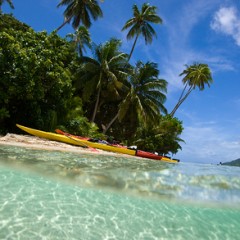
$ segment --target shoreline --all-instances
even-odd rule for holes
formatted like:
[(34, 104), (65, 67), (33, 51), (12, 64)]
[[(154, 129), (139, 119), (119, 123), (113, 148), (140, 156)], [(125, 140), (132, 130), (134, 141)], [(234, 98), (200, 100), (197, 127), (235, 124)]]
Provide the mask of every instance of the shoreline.
[[(43, 150), (51, 150), (69, 152), (79, 153), (90, 154), (97, 154), (114, 156), (119, 157), (126, 156), (125, 154), (110, 152), (98, 149), (94, 151), (90, 149), (81, 147), (82, 146), (76, 146), (65, 143), (49, 140), (30, 135), (24, 135), (8, 133), (4, 136), (0, 136), (0, 145), (11, 146), (16, 146), (29, 148)], [(136, 156), (127, 155), (128, 158), (129, 157), (134, 157)]]

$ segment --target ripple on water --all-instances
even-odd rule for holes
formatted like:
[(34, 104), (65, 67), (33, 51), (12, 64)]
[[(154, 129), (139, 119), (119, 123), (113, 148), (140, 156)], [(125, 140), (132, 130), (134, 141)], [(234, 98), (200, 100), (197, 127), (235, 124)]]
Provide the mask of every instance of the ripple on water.
[[(206, 168), (205, 172), (200, 171), (200, 166), (160, 164), (154, 161), (136, 161), (123, 158), (105, 157), (97, 159), (90, 155), (82, 158), (75, 154), (54, 152), (30, 151), (31, 162), (28, 162), (28, 150), (21, 150), (15, 149), (0, 157), (2, 161), (9, 156), (8, 161), (19, 169), (29, 167), (29, 171), (16, 171), (16, 168), (9, 168), (10, 164), (0, 167), (0, 239), (135, 239), (235, 239), (240, 235), (239, 228), (240, 213), (239, 208), (222, 207), (224, 205), (189, 204), (183, 199), (204, 199), (208, 201), (212, 199), (214, 204), (222, 197), (231, 202), (234, 196), (239, 204), (239, 183), (236, 179), (237, 172), (231, 171), (231, 176), (224, 173), (219, 174), (217, 170)], [(226, 188), (220, 185), (227, 180), (230, 187)], [(221, 195), (230, 194), (231, 198)], [(213, 170), (218, 176), (214, 177)], [(209, 196), (216, 193), (216, 197)], [(37, 161), (32, 160), (36, 157)]]

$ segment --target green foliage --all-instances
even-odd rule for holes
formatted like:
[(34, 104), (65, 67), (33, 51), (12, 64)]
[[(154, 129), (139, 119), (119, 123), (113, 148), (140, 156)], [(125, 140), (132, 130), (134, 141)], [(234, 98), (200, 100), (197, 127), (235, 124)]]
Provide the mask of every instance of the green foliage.
[(129, 33), (128, 31), (127, 38), (128, 40), (134, 38), (135, 38), (131, 51), (129, 55), (128, 60), (129, 61), (136, 45), (136, 43), (140, 35), (142, 35), (143, 36), (145, 40), (145, 44), (151, 43), (154, 35), (156, 38), (156, 33), (152, 26), (150, 25), (153, 23), (157, 24), (161, 24), (162, 23), (162, 19), (157, 15), (157, 8), (154, 6), (149, 5), (148, 3), (144, 3), (141, 8), (140, 10), (135, 3), (133, 6), (133, 17), (127, 21), (122, 29), (122, 31), (130, 28)]
[[(11, 132), (16, 132), (15, 124), (19, 123), (27, 126), (49, 131), (59, 128), (73, 134), (98, 138), (105, 138), (106, 136), (99, 133), (99, 126), (108, 127), (111, 136), (129, 145), (136, 144), (140, 149), (162, 153), (175, 153), (182, 147), (178, 144), (182, 141), (179, 137), (183, 130), (181, 121), (169, 116), (160, 116), (160, 113), (166, 113), (164, 102), (166, 98), (167, 82), (162, 79), (158, 79), (159, 71), (156, 64), (151, 63), (143, 64), (139, 61), (135, 69), (128, 64), (128, 55), (120, 51), (121, 41), (113, 39), (92, 49), (94, 58), (84, 57), (79, 61), (76, 51), (76, 45), (61, 38), (54, 32), (49, 35), (45, 32), (35, 32), (29, 26), (16, 20), (10, 15), (0, 14), (0, 126), (0, 133)], [(94, 112), (92, 119), (96, 118), (97, 125), (86, 119), (90, 112)], [(82, 98), (88, 100), (82, 103)], [(130, 70), (135, 72), (130, 75)]]
[(172, 117), (180, 106), (186, 99), (193, 90), (197, 87), (198, 87), (200, 91), (204, 90), (205, 85), (209, 85), (207, 86), (210, 87), (210, 85), (213, 81), (212, 77), (211, 72), (207, 64), (195, 63), (194, 64), (190, 66), (186, 65), (186, 69), (179, 75), (181, 76), (185, 75), (183, 79), (182, 80), (183, 84), (185, 85), (180, 97), (176, 105), (170, 114)]
[(111, 39), (103, 44), (98, 45), (94, 45), (92, 49), (93, 51), (94, 58), (84, 57), (81, 58), (82, 65), (79, 68), (79, 72), (80, 80), (78, 84), (79, 88), (82, 88), (83, 94), (83, 99), (87, 101), (92, 96), (96, 96), (95, 105), (91, 121), (94, 122), (95, 120), (96, 114), (99, 109), (100, 100), (102, 102), (104, 98), (102, 94), (104, 90), (108, 89), (108, 92), (114, 93), (114, 97), (118, 98), (122, 89), (122, 78), (126, 76), (126, 67), (125, 69), (127, 55), (121, 52), (119, 49), (121, 45), (121, 41), (115, 39)]
[(81, 24), (88, 28), (90, 28), (91, 24), (92, 24), (91, 20), (97, 20), (98, 18), (103, 16), (102, 10), (101, 9), (97, 0), (86, 0), (82, 1), (70, 0), (61, 0), (59, 4), (58, 3), (58, 7), (62, 6), (66, 6), (66, 8), (64, 12), (64, 20), (65, 18), (64, 24), (61, 25), (57, 30), (57, 31), (67, 23), (72, 21), (72, 28), (77, 29)]
[(166, 154), (170, 152), (174, 154), (180, 149), (181, 149), (179, 142), (183, 142), (183, 140), (179, 138), (179, 137), (183, 130), (182, 123), (181, 121), (168, 115), (165, 116), (161, 116), (159, 120), (159, 124), (157, 126), (155, 125), (149, 125), (148, 127), (139, 129), (138, 132), (138, 138), (139, 139), (134, 142), (140, 149), (143, 149), (147, 151), (152, 151), (152, 152), (156, 151), (162, 154)]
[(129, 81), (130, 87), (128, 93), (125, 98), (120, 105), (119, 116), (120, 121), (129, 111), (132, 106), (136, 110), (137, 114), (136, 116), (141, 122), (145, 124), (150, 121), (154, 121), (159, 116), (160, 112), (167, 113), (167, 111), (163, 105), (166, 99), (165, 93), (167, 92), (167, 84), (166, 80), (160, 79), (158, 78), (159, 72), (157, 68), (157, 64), (150, 62), (145, 63), (145, 64), (140, 61), (138, 61), (133, 71), (129, 76)]
[(94, 123), (89, 122), (87, 118), (83, 116), (80, 115), (70, 120), (66, 123), (66, 128), (68, 131), (69, 132), (76, 135), (85, 136), (95, 138), (105, 138), (104, 134), (99, 133), (98, 130), (99, 130), (97, 125)]
[(57, 123), (59, 117), (67, 113), (69, 100), (72, 95), (72, 67), (76, 56), (72, 49), (72, 47), (69, 43), (62, 39), (54, 33), (49, 35), (45, 32), (36, 33), (32, 29), (17, 21), (9, 15), (1, 15), (0, 30), (0, 70), (1, 74), (0, 79), (0, 122), (6, 130), (13, 130), (16, 123), (26, 124), (26, 125), (40, 128), (49, 129), (53, 128)]
[(67, 39), (69, 38), (71, 43), (73, 44), (79, 54), (80, 57), (82, 57), (84, 52), (86, 52), (86, 47), (91, 48), (91, 39), (90, 34), (87, 28), (83, 26), (80, 26), (75, 32), (74, 34), (67, 34)]
[(146, 44), (152, 42), (153, 35), (154, 36), (156, 37), (156, 33), (152, 27), (151, 24), (153, 23), (157, 24), (161, 24), (162, 23), (162, 19), (157, 15), (157, 10), (156, 6), (152, 6), (147, 3), (144, 3), (141, 8), (140, 10), (135, 3), (133, 6), (133, 17), (127, 21), (122, 29), (122, 31), (127, 29), (130, 28), (130, 29), (127, 35), (127, 39), (131, 39), (140, 34), (144, 36), (145, 42)]
[(4, 2), (7, 2), (12, 9), (14, 9), (14, 4), (13, 6), (12, 0), (0, 0), (0, 14), (2, 11), (2, 9), (1, 9)]
[(237, 160), (229, 161), (231, 162), (219, 163), (222, 165), (235, 166), (236, 166), (240, 167), (240, 159), (235, 159)]
[(71, 104), (70, 109), (63, 124), (57, 127), (60, 128), (60, 129), (72, 134), (82, 136), (86, 136), (94, 138), (104, 138), (104, 135), (98, 132), (98, 128), (96, 124), (94, 123), (90, 123), (86, 117), (84, 115), (82, 107), (82, 101), (79, 97), (75, 97), (71, 99)]

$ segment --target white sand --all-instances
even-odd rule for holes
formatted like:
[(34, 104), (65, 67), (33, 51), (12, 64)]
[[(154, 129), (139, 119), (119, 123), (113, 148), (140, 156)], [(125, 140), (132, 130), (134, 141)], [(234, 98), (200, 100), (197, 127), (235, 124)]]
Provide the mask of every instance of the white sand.
[[(1, 145), (5, 145), (16, 146), (32, 148), (36, 149), (66, 151), (81, 153), (102, 154), (106, 155), (119, 156), (126, 156), (126, 155), (100, 150), (98, 149), (94, 151), (94, 150), (88, 148), (84, 148), (79, 146), (75, 146), (68, 144), (63, 143), (49, 140), (33, 136), (27, 135), (21, 135), (8, 133), (8, 134), (4, 136), (0, 136), (0, 147), (1, 149)], [(135, 157), (133, 156), (127, 155), (128, 157)]]

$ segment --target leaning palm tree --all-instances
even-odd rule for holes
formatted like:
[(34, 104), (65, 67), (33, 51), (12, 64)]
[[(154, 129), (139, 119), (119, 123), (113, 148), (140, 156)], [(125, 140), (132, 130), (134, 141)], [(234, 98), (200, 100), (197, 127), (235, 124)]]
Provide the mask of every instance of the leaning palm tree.
[(163, 104), (166, 99), (165, 93), (167, 92), (167, 84), (166, 80), (158, 78), (159, 72), (156, 63), (148, 62), (145, 64), (140, 61), (138, 61), (132, 73), (129, 78), (129, 90), (125, 97), (119, 106), (119, 110), (116, 115), (103, 131), (105, 134), (107, 131), (116, 120), (122, 121), (125, 117), (129, 111), (134, 109), (137, 114), (136, 117), (141, 122), (144, 124), (157, 120), (162, 111), (166, 115), (167, 111)]
[(77, 31), (73, 34), (67, 34), (67, 37), (69, 37), (71, 42), (75, 45), (76, 49), (78, 52), (80, 57), (84, 56), (83, 55), (83, 52), (86, 52), (86, 50), (85, 46), (89, 48), (91, 48), (91, 39), (90, 34), (88, 30), (85, 26), (80, 26)]
[(2, 11), (2, 6), (4, 2), (7, 2), (12, 9), (14, 9), (14, 4), (13, 6), (12, 0), (0, 0), (0, 14)]
[(98, 18), (103, 16), (102, 10), (101, 9), (97, 1), (95, 0), (61, 0), (61, 2), (56, 6), (58, 7), (63, 6), (67, 6), (64, 12), (64, 20), (63, 24), (59, 26), (56, 30), (56, 32), (58, 31), (64, 26), (72, 21), (72, 25), (74, 29), (77, 29), (78, 27), (81, 23), (88, 28), (91, 26), (92, 22), (91, 21), (91, 17), (93, 20), (97, 20)]
[(180, 75), (181, 76), (185, 75), (182, 81), (185, 86), (176, 105), (170, 114), (173, 117), (176, 111), (189, 95), (196, 87), (198, 87), (200, 91), (204, 90), (205, 85), (209, 85), (207, 86), (210, 87), (210, 83), (214, 82), (213, 81), (211, 74), (211, 72), (207, 64), (194, 63), (194, 64), (189, 66), (185, 64), (186, 68)]
[(121, 45), (121, 41), (114, 39), (112, 39), (104, 44), (97, 45), (92, 48), (94, 56), (94, 58), (84, 57), (81, 58), (82, 65), (79, 71), (81, 78), (79, 87), (83, 89), (83, 99), (88, 100), (92, 95), (96, 96), (96, 100), (91, 122), (94, 122), (95, 118), (99, 105), (100, 97), (103, 86), (106, 87), (113, 84), (117, 95), (117, 91), (122, 89), (123, 84), (119, 79), (123, 78), (126, 74), (126, 69), (125, 65), (127, 57), (127, 54), (121, 52), (119, 49)]
[(181, 142), (186, 143), (180, 137), (183, 130), (182, 123), (177, 118), (173, 118), (168, 115), (164, 116), (160, 116), (158, 120), (157, 124), (149, 124), (145, 127), (141, 126), (137, 129), (137, 135), (133, 144), (138, 146), (141, 149), (149, 151), (154, 151), (158, 152), (162, 154), (167, 154), (171, 152), (176, 155), (179, 149), (182, 149), (180, 144)]
[(151, 23), (160, 24), (162, 23), (162, 19), (156, 14), (157, 8), (146, 3), (142, 4), (141, 13), (136, 4), (133, 5), (133, 17), (127, 21), (122, 29), (122, 31), (127, 29), (130, 28), (130, 29), (127, 35), (127, 39), (129, 40), (135, 37), (135, 38), (131, 51), (129, 55), (128, 60), (129, 61), (131, 57), (135, 47), (137, 41), (140, 35), (143, 35), (146, 44), (151, 43), (154, 35), (156, 38), (156, 33), (154, 29), (152, 28)]

